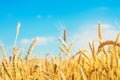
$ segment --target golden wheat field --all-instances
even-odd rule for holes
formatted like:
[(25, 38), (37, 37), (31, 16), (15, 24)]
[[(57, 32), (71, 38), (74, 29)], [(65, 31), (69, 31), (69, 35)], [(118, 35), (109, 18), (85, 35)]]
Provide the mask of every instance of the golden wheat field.
[[(59, 38), (59, 40), (63, 46), (60, 46), (59, 48), (61, 52), (60, 53), (58, 56), (51, 56), (49, 53), (48, 56), (50, 56), (50, 59), (46, 58), (48, 57), (43, 57), (39, 58), (33, 57), (30, 56), (34, 48), (37, 43), (38, 38), (35, 38), (31, 44), (25, 59), (22, 59), (22, 55), (24, 54), (24, 51), (20, 50), (16, 45), (17, 38), (19, 33), (20, 25), (20, 23), (19, 23), (16, 30), (16, 34), (15, 43), (14, 42), (12, 53), (10, 57), (6, 56), (6, 52), (3, 44), (1, 44), (2, 58), (1, 60), (0, 58), (0, 80), (120, 80), (120, 41), (119, 43), (120, 34), (117, 35), (115, 40), (111, 40), (103, 41), (102, 32), (102, 25), (100, 24), (98, 24), (98, 36), (96, 41), (92, 41), (88, 44), (90, 48), (91, 52), (91, 55), (88, 55), (86, 50), (81, 49), (76, 52), (72, 53), (74, 54), (69, 54), (72, 48), (74, 43), (72, 41), (69, 45), (67, 42), (67, 32), (65, 29), (63, 34), (64, 38)], [(94, 43), (99, 43), (99, 44), (96, 51), (96, 49)], [(61, 56), (65, 54), (67, 56), (64, 58)], [(15, 54), (19, 54), (18, 56)]]

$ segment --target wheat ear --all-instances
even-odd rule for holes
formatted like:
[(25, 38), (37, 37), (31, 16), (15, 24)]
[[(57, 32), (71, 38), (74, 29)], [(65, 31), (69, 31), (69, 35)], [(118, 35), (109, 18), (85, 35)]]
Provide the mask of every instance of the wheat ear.
[(115, 41), (118, 42), (119, 42), (120, 35), (120, 31), (117, 36)]
[(64, 30), (64, 40), (66, 43), (67, 39), (67, 32), (65, 28)]
[(98, 24), (98, 36), (101, 41), (102, 39), (102, 26), (99, 22)]
[(5, 49), (3, 44), (1, 42), (1, 47), (3, 59), (7, 61), (7, 58)]
[(10, 57), (10, 62), (13, 61), (13, 57), (15, 56), (16, 52), (14, 51), (14, 47), (15, 48), (18, 36), (20, 27), (20, 23), (18, 23), (16, 30), (16, 35), (15, 40), (13, 46), (13, 52), (11, 56)]
[(22, 50), (17, 59), (17, 60), (21, 60), (22, 58), (22, 56), (24, 52), (24, 50)]
[(2, 65), (4, 69), (4, 70), (8, 76), (10, 80), (13, 80), (11, 75), (9, 71), (7, 70), (9, 70), (7, 65), (6, 64), (4, 60), (2, 61)]
[(34, 48), (37, 43), (38, 39), (38, 37), (36, 37), (33, 41), (31, 45), (27, 54), (26, 59), (28, 61), (30, 57), (30, 55), (32, 52)]
[(120, 47), (120, 43), (115, 42), (117, 41), (107, 40), (109, 41), (106, 41), (100, 44), (98, 47), (97, 56), (98, 54), (101, 50), (101, 48), (102, 48), (106, 45), (112, 45)]
[(18, 52), (19, 48), (15, 48), (14, 46), (13, 51), (13, 70), (15, 78), (16, 78), (17, 69), (17, 65), (16, 54)]
[(14, 46), (15, 47), (17, 40), (19, 32), (20, 27), (20, 23), (18, 23), (16, 30), (16, 35), (14, 43), (13, 47)]
[(89, 42), (89, 46), (92, 54), (92, 57), (95, 61), (95, 50), (93, 41), (91, 42)]
[(66, 49), (68, 49), (68, 47), (66, 43), (62, 38), (58, 37), (60, 42), (61, 42)]

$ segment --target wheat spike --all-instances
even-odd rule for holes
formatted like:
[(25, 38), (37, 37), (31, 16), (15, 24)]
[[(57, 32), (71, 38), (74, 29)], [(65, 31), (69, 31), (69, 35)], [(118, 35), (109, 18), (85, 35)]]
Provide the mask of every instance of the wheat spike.
[(92, 57), (95, 61), (95, 50), (93, 41), (91, 42), (89, 42), (89, 46), (92, 54)]
[(54, 73), (57, 73), (57, 64), (54, 64)]
[(15, 78), (16, 78), (17, 69), (17, 65), (16, 54), (18, 52), (19, 48), (15, 48), (14, 46), (13, 51), (13, 70)]
[(66, 55), (68, 55), (68, 52), (66, 50), (59, 46), (59, 49)]
[(1, 42), (1, 47), (3, 59), (6, 60), (7, 60), (7, 57), (5, 49), (3, 44)]
[(90, 46), (91, 53), (93, 53), (93, 48), (91, 40), (89, 43), (89, 48)]
[(13, 61), (13, 68), (14, 76), (16, 79), (17, 69), (17, 63), (16, 56), (14, 56)]
[(22, 59), (22, 56), (24, 52), (24, 50), (22, 50), (17, 59), (20, 60)]
[(20, 26), (20, 22), (19, 22), (16, 29), (16, 34), (18, 37)]
[(63, 45), (67, 50), (68, 48), (68, 47), (66, 43), (63, 39), (59, 37), (59, 40)]
[(67, 32), (65, 28), (64, 30), (64, 40), (66, 43), (67, 39)]
[(4, 69), (4, 70), (10, 79), (11, 80), (13, 80), (11, 75), (9, 71), (7, 70), (9, 70), (4, 60), (2, 61), (2, 65)]
[(101, 41), (102, 39), (102, 26), (99, 22), (98, 24), (98, 36)]
[(30, 55), (32, 52), (35, 46), (36, 45), (39, 38), (37, 36), (33, 41), (31, 45), (27, 54), (26, 59), (28, 61), (30, 57)]
[(14, 46), (15, 47), (17, 40), (19, 32), (20, 27), (20, 23), (18, 23), (16, 30), (16, 35), (14, 43), (13, 47)]
[(79, 50), (79, 51), (75, 53), (75, 54), (71, 56), (70, 60), (75, 58), (75, 57), (81, 53), (81, 50)]
[(98, 47), (97, 56), (100, 51), (101, 49), (102, 48), (106, 45), (112, 45), (120, 47), (120, 43), (115, 42), (117, 41), (107, 40), (109, 41), (106, 41), (100, 44)]
[(120, 35), (120, 31), (117, 36), (115, 41), (118, 42), (119, 42)]
[(62, 80), (66, 80), (66, 78), (63, 72), (61, 70), (60, 72), (61, 78)]
[(74, 42), (71, 42), (67, 50), (68, 52), (68, 54), (71, 50), (73, 46)]

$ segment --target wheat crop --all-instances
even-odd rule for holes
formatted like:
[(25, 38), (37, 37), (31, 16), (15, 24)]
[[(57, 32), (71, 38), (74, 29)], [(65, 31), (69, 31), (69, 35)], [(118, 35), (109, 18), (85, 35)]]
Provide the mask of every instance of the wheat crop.
[[(0, 80), (120, 80), (120, 46), (119, 37), (120, 33), (118, 34), (116, 39), (114, 40), (116, 41), (112, 40), (103, 41), (102, 26), (99, 22), (98, 27), (98, 40), (99, 45), (97, 46), (94, 45), (95, 41), (96, 40), (91, 41), (89, 44), (90, 49), (91, 51), (91, 55), (88, 55), (88, 51), (85, 49), (79, 49), (77, 52), (71, 53), (71, 51), (73, 48), (73, 42), (68, 43), (67, 34), (66, 28), (65, 30), (64, 28), (63, 38), (59, 37), (59, 41), (61, 42), (62, 46), (59, 46), (60, 52), (61, 53), (57, 56), (54, 56), (49, 53), (46, 57), (41, 57), (39, 58), (30, 56), (37, 43), (38, 39), (38, 37), (33, 40), (27, 54), (25, 59), (22, 58), (23, 53), (24, 55), (24, 50), (17, 48), (17, 46), (16, 44), (19, 32), (20, 27), (20, 23), (18, 23), (16, 34), (15, 43), (14, 41), (13, 49), (12, 53), (10, 57), (8, 57), (4, 47), (2, 43), (1, 46), (2, 58), (0, 61)], [(66, 58), (61, 56), (65, 54)], [(47, 56), (50, 56), (50, 58), (47, 58)], [(98, 47), (97, 51), (96, 48), (96, 47)], [(19, 54), (18, 56), (15, 54)]]

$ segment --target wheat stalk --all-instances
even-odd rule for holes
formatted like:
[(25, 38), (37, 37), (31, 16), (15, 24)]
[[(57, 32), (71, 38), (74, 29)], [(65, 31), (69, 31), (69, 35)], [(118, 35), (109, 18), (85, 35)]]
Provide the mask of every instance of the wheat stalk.
[(82, 80), (87, 80), (87, 78), (81, 66), (80, 71), (82, 76)]

